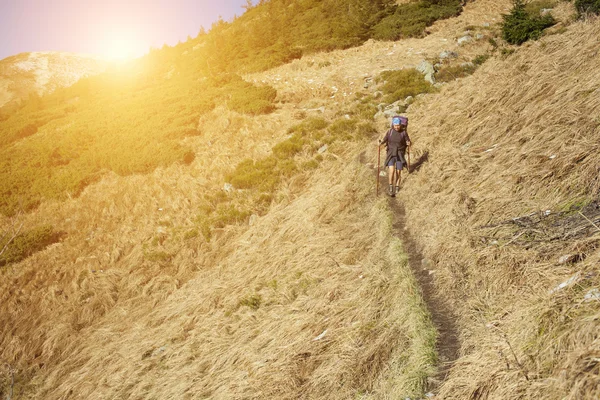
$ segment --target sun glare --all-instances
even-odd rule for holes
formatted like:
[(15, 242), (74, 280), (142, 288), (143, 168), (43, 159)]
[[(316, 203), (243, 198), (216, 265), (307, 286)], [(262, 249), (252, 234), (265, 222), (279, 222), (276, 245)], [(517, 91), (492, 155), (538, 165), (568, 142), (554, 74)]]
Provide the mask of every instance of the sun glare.
[(118, 33), (114, 32), (111, 35), (103, 39), (103, 56), (107, 59), (113, 61), (126, 61), (143, 55), (146, 49), (142, 43), (138, 40), (132, 34), (123, 32)]

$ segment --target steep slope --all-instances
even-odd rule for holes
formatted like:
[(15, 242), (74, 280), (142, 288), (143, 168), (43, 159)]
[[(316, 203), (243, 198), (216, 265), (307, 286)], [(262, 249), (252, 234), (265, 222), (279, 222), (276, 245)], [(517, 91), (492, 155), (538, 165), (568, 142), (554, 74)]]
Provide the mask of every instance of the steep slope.
[[(64, 240), (21, 262), (0, 270), (1, 358), (17, 369), (17, 392), (27, 398), (397, 398), (421, 396), (435, 372), (435, 334), (430, 317), (404, 251), (388, 208), (405, 210), (404, 220), (415, 249), (425, 257), (410, 266), (433, 279), (432, 288), (454, 306), (461, 355), (442, 384), (438, 398), (594, 398), (598, 384), (598, 303), (591, 290), (598, 287), (597, 215), (593, 209), (598, 192), (598, 84), (597, 21), (572, 24), (565, 32), (522, 47), (504, 60), (497, 54), (472, 76), (444, 86), (439, 94), (422, 96), (407, 110), (419, 167), (406, 179), (395, 204), (374, 196), (375, 132), (330, 143), (315, 167), (317, 149), (306, 146), (290, 160), (303, 167), (280, 185), (265, 211), (214, 230), (211, 241), (197, 233), (206, 192), (218, 205), (222, 198), (243, 204), (252, 192), (223, 186), (242, 153), (255, 160), (268, 156), (275, 144), (291, 139), (288, 129), (315, 113), (327, 121), (344, 121), (365, 78), (385, 69), (411, 66), (444, 50), (458, 50), (463, 62), (489, 49), (485, 39), (460, 48), (455, 41), (471, 25), (484, 32), (483, 24), (495, 21), (511, 2), (471, 1), (459, 18), (435, 23), (429, 37), (393, 43), (370, 42), (359, 48), (313, 55), (276, 69), (247, 77), (275, 85), (283, 102), (275, 113), (251, 118), (220, 106), (200, 118), (201, 135), (182, 139), (198, 156), (188, 165), (174, 164), (143, 175), (121, 176), (108, 173), (73, 199), (45, 201), (29, 215), (13, 217), (14, 223), (29, 226), (45, 222), (68, 234)], [(578, 271), (578, 284), (549, 292)], [(574, 254), (574, 264), (557, 263), (563, 254)], [(536, 212), (550, 210), (550, 220)], [(381, 133), (389, 122), (378, 120)], [(553, 125), (539, 123), (546, 117)]]
[(107, 69), (108, 62), (95, 57), (78, 54), (55, 52), (33, 52), (31, 53), (23, 53), (0, 60), (0, 107), (12, 101), (16, 101), (28, 98), (29, 94), (41, 95), (52, 92), (57, 88), (70, 86), (83, 77), (99, 74)]
[(599, 20), (571, 24), (565, 34), (546, 37), (522, 47), (509, 57), (490, 60), (475, 75), (450, 85), (411, 108), (415, 148), (428, 153), (428, 162), (406, 182), (400, 200), (406, 205), (408, 226), (420, 245), (440, 292), (446, 294), (458, 311), (463, 355), (456, 363), (439, 396), (446, 399), (504, 399), (519, 398), (552, 399), (591, 399), (599, 397), (600, 304), (598, 300), (600, 248), (599, 210), (600, 120), (600, 54), (596, 43), (600, 33)]

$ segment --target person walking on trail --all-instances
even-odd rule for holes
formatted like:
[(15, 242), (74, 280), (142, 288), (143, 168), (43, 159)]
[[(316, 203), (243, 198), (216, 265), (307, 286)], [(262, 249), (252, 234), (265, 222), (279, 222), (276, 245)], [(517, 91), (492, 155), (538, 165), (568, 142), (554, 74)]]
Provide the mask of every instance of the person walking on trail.
[[(405, 155), (407, 147), (410, 146), (411, 142), (407, 132), (408, 118), (395, 115), (392, 119), (391, 128), (387, 131), (385, 136), (380, 142), (380, 147), (386, 144), (387, 152), (386, 160), (384, 164), (388, 169), (388, 181), (389, 185), (388, 194), (393, 198), (398, 192), (401, 179), (401, 172), (407, 165)], [(394, 189), (395, 182), (395, 191)]]

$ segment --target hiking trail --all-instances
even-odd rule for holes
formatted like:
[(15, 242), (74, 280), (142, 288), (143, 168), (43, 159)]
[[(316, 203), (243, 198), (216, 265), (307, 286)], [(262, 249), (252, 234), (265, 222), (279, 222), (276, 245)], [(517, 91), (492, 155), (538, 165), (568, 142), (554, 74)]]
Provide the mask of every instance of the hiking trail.
[[(429, 269), (427, 260), (423, 256), (416, 242), (407, 227), (404, 202), (410, 200), (404, 198), (402, 189), (406, 183), (406, 172), (402, 179), (399, 195), (392, 198), (385, 193), (388, 183), (387, 176), (378, 176), (380, 192), (378, 196), (386, 196), (388, 206), (391, 210), (393, 215), (392, 224), (392, 230), (395, 237), (399, 239), (408, 258), (409, 266), (421, 289), (422, 295), (437, 333), (436, 348), (438, 359), (435, 376), (429, 376), (426, 391), (436, 394), (438, 389), (445, 380), (451, 368), (459, 355), (460, 345), (458, 329), (455, 323), (455, 315), (450, 303), (435, 287), (435, 271)], [(417, 173), (422, 165), (428, 158), (428, 153), (424, 152), (410, 167), (411, 174)], [(373, 165), (368, 162), (365, 151), (359, 157), (361, 163), (367, 165)]]

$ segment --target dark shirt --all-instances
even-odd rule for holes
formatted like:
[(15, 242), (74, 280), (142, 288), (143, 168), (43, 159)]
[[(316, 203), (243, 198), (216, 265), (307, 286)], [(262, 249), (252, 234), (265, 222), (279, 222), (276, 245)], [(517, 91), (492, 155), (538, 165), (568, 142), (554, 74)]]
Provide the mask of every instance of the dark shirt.
[(388, 155), (396, 155), (401, 152), (401, 154), (405, 152), (407, 146), (407, 142), (410, 142), (410, 139), (406, 130), (403, 130), (399, 132), (392, 128), (386, 133), (386, 134), (382, 142), (386, 144)]

